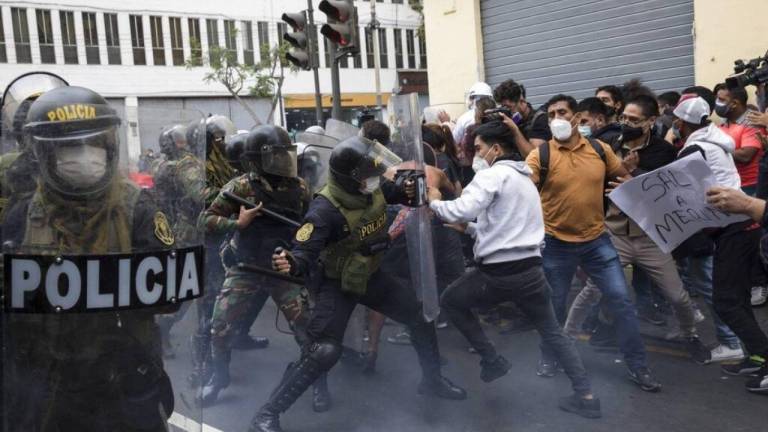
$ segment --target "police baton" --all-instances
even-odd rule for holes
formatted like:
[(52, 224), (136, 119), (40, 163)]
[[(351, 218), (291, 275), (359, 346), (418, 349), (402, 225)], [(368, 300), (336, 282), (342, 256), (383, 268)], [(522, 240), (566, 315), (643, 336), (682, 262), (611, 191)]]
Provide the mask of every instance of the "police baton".
[(271, 277), (289, 282), (300, 285), (305, 285), (305, 279), (295, 277), (266, 268), (250, 264), (242, 263), (238, 263), (237, 267), (243, 270), (250, 271), (261, 274), (266, 276)]
[[(298, 222), (282, 215), (272, 210), (262, 207), (260, 211), (269, 217), (286, 224), (295, 228), (298, 228), (302, 225)], [(241, 205), (248, 209), (256, 208), (256, 205), (228, 191), (223, 191), (222, 194), (225, 198)]]

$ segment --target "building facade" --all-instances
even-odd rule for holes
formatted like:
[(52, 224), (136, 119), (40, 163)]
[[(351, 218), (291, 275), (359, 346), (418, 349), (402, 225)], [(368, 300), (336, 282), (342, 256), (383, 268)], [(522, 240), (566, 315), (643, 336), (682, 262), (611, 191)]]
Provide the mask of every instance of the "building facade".
[[(485, 81), (493, 86), (510, 77), (526, 86), (529, 100), (535, 105), (540, 104), (556, 93), (568, 93), (579, 99), (593, 94), (597, 85), (619, 84), (636, 77), (657, 92), (682, 89), (695, 84), (711, 87), (733, 73), (733, 61), (742, 58), (750, 59), (762, 55), (768, 47), (768, 35), (763, 24), (768, 13), (768, 2), (761, 0), (735, 0), (724, 3), (707, 0), (641, 0), (630, 2), (619, 0), (468, 0), (464, 1), (424, 0), (424, 12), (429, 64), (428, 71), (431, 103), (445, 108), (455, 115), (463, 111), (466, 92), (476, 81)], [(449, 58), (444, 52), (458, 53)]]
[[(23, 73), (36, 70), (50, 71), (62, 76), (71, 84), (89, 87), (104, 95), (131, 124), (144, 113), (183, 108), (228, 115), (241, 130), (251, 128), (253, 120), (220, 83), (204, 83), (204, 75), (211, 70), (207, 63), (213, 45), (235, 52), (240, 63), (252, 65), (269, 56), (269, 49), (281, 43), (287, 26), (279, 19), (284, 12), (297, 12), (307, 8), (307, 2), (300, 0), (230, 0), (219, 2), (196, 0), (133, 0), (129, 2), (110, 0), (31, 0), (0, 2), (0, 86), (4, 87), (10, 80)], [(427, 59), (424, 39), (417, 36), (422, 17), (401, 0), (383, 0), (376, 3), (380, 40), (381, 87), (385, 104), (388, 96), (413, 74), (426, 76)], [(372, 35), (366, 27), (371, 22), (369, 1), (358, 1), (361, 54), (342, 60), (340, 74), (344, 114), (351, 120), (357, 110), (375, 105)], [(314, 83), (311, 71), (290, 72), (286, 67), (281, 99), (273, 120), (294, 129), (300, 129), (314, 122)], [(320, 84), (324, 107), (329, 115), (331, 90), (328, 45), (319, 36)], [(247, 97), (247, 82), (242, 96), (264, 122), (270, 116), (271, 100)], [(138, 130), (143, 147), (152, 147), (157, 138), (157, 131)], [(326, 16), (317, 9), (320, 0), (313, 0), (318, 28)], [(189, 67), (190, 59), (201, 66)]]

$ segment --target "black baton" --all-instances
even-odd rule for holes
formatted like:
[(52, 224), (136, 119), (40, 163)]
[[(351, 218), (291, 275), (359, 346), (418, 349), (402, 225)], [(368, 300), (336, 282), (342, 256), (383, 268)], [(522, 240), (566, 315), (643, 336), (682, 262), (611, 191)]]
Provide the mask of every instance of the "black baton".
[[(266, 215), (274, 219), (296, 228), (298, 228), (302, 225), (298, 222), (266, 208), (263, 207), (259, 210)], [(223, 191), (222, 194), (224, 197), (241, 205), (249, 209), (255, 208), (256, 205), (228, 191)]]
[(244, 270), (251, 271), (271, 277), (300, 285), (305, 285), (305, 279), (295, 277), (259, 266), (243, 263), (239, 263), (237, 267)]

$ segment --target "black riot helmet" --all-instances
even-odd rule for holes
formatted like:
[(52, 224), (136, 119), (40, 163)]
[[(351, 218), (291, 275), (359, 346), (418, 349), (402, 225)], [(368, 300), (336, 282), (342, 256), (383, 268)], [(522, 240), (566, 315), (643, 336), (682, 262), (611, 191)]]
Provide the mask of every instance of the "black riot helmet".
[(23, 127), (31, 103), (44, 93), (53, 89), (68, 86), (67, 81), (55, 74), (49, 72), (37, 71), (23, 74), (14, 79), (5, 89), (2, 96), (0, 110), (0, 135), (5, 139), (15, 140), (21, 148), (26, 144), (21, 140)]
[(176, 159), (183, 150), (187, 149), (187, 127), (181, 124), (177, 124), (163, 129), (159, 138), (159, 142), (160, 152), (165, 155), (169, 159)]
[(236, 133), (236, 129), (231, 120), (224, 116), (220, 115), (212, 115), (205, 120), (206, 124), (206, 156), (209, 156), (214, 147), (217, 147), (220, 153), (224, 153), (225, 138), (230, 135)]
[(362, 137), (351, 137), (338, 144), (332, 151), (329, 162), (331, 178), (347, 192), (356, 194), (365, 193), (370, 193), (376, 188), (368, 183), (373, 181), (377, 187), (379, 178), (389, 169), (402, 163), (401, 159), (377, 141), (372, 141)]
[(241, 159), (249, 134), (247, 131), (240, 131), (237, 133), (226, 137), (225, 142), (225, 158), (230, 165), (241, 173), (247, 171), (242, 165)]
[(23, 130), (24, 139), (28, 142), (39, 164), (40, 174), (45, 188), (67, 198), (81, 200), (92, 198), (102, 193), (111, 183), (117, 169), (118, 157), (118, 131), (120, 119), (102, 96), (87, 88), (71, 86), (53, 89), (43, 94), (31, 104)]
[(285, 177), (297, 177), (297, 162), (296, 147), (291, 141), (290, 137), (286, 131), (280, 127), (271, 125), (261, 125), (255, 127), (249, 132), (241, 158), (242, 165), (245, 170)]

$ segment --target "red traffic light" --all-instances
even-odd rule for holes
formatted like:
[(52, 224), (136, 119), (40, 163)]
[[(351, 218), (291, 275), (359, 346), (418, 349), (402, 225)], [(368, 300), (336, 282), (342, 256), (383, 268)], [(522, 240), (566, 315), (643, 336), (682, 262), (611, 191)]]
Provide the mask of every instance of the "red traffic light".
[(338, 24), (324, 24), (321, 28), (320, 32), (326, 37), (337, 44), (342, 47), (349, 45), (352, 41), (352, 37), (350, 33), (348, 25)]
[(329, 17), (342, 23), (347, 21), (352, 16), (354, 7), (351, 1), (337, 0), (322, 0), (319, 5), (318, 8)]

